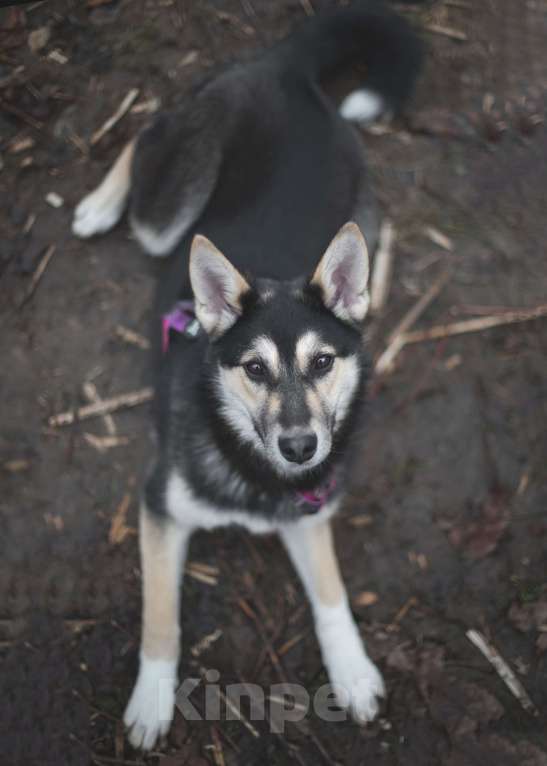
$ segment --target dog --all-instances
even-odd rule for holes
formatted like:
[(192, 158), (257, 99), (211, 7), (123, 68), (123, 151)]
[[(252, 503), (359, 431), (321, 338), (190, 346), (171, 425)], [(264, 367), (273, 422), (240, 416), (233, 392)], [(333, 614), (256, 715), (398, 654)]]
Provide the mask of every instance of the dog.
[[(124, 716), (132, 745), (149, 750), (168, 729), (174, 712), (179, 652), (179, 593), (187, 545), (193, 530), (237, 524), (255, 533), (278, 532), (308, 594), (324, 664), (341, 702), (361, 723), (374, 719), (386, 690), (380, 673), (368, 657), (353, 618), (335, 554), (329, 520), (343, 501), (349, 462), (361, 418), (368, 363), (361, 334), (368, 307), (369, 254), (376, 248), (378, 217), (368, 181), (362, 145), (354, 125), (399, 110), (411, 92), (422, 58), (422, 44), (407, 22), (381, 2), (371, 0), (321, 14), (306, 21), (287, 38), (256, 57), (233, 65), (197, 85), (179, 107), (158, 117), (127, 145), (102, 183), (77, 206), (73, 222), (74, 234), (85, 238), (111, 229), (127, 207), (136, 239), (151, 256), (171, 255), (159, 285), (155, 313), (158, 378), (156, 394), (158, 445), (154, 464), (146, 483), (140, 511), (140, 544), (143, 584), (142, 637), (138, 678)], [(364, 85), (347, 95), (338, 110), (320, 87), (324, 78), (355, 64), (367, 67)]]

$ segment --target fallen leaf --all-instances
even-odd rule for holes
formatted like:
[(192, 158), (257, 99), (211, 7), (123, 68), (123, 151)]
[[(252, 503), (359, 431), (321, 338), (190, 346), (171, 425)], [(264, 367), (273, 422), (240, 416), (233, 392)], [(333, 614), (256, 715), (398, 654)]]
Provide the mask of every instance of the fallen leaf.
[(388, 654), (386, 658), (387, 667), (394, 669), (400, 672), (410, 672), (414, 670), (416, 663), (415, 650), (411, 648), (410, 642), (405, 642), (394, 647)]
[(489, 692), (477, 684), (460, 682), (446, 679), (433, 692), (430, 702), (430, 709), (433, 719), (444, 727), (451, 740), (460, 740), (466, 738), (478, 731), (481, 726), (488, 723), (499, 719), (504, 713), (504, 709), (498, 700)]
[(51, 35), (51, 29), (47, 26), (46, 26), (30, 31), (27, 41), (29, 48), (33, 53), (37, 53), (47, 45)]
[(449, 539), (454, 546), (462, 549), (466, 556), (474, 560), (484, 558), (493, 552), (496, 548), (509, 523), (509, 512), (507, 506), (507, 494), (500, 490), (493, 490), (481, 508), (479, 518), (475, 521), (452, 525), (449, 534)]
[(430, 700), (430, 688), (436, 685), (442, 676), (444, 669), (444, 661), (445, 649), (441, 646), (429, 646), (422, 649), (418, 656), (416, 661), (417, 669), (417, 680), (420, 691), (425, 700)]
[(357, 595), (354, 601), (355, 605), (362, 607), (367, 607), (373, 605), (378, 602), (379, 598), (377, 593), (369, 591), (364, 591)]

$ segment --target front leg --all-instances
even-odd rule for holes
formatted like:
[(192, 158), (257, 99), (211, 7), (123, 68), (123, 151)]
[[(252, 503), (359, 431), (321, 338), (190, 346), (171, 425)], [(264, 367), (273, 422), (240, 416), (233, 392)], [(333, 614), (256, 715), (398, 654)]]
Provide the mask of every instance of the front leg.
[(192, 529), (178, 525), (167, 516), (152, 514), (143, 503), (140, 514), (140, 546), (143, 589), (142, 630), (139, 673), (133, 692), (124, 715), (124, 721), (129, 730), (129, 740), (135, 748), (151, 749), (158, 737), (166, 733), (173, 718), (177, 677), (180, 632), (179, 621), (179, 595), (188, 542)]
[(366, 653), (357, 627), (351, 613), (346, 592), (341, 577), (334, 549), (330, 521), (315, 522), (310, 518), (281, 527), (280, 534), (295, 567), (301, 578), (312, 606), (317, 636), (319, 642), (324, 663), (341, 706), (349, 708), (356, 719), (361, 722), (371, 721), (379, 711), (378, 698), (385, 695), (384, 683), (379, 672)]

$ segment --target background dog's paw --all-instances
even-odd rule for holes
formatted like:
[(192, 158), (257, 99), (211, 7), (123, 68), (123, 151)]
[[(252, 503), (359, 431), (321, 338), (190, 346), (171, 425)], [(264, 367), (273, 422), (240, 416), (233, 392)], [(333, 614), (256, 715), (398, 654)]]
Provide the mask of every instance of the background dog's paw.
[(124, 206), (124, 199), (120, 200), (117, 196), (108, 194), (100, 187), (81, 200), (75, 211), (72, 226), (73, 233), (80, 238), (86, 238), (109, 230), (117, 223), (123, 212)]
[(176, 661), (152, 660), (141, 655), (140, 669), (137, 681), (124, 715), (124, 722), (129, 731), (128, 738), (132, 746), (139, 749), (150, 750), (159, 738), (168, 732), (174, 713), (176, 678)]

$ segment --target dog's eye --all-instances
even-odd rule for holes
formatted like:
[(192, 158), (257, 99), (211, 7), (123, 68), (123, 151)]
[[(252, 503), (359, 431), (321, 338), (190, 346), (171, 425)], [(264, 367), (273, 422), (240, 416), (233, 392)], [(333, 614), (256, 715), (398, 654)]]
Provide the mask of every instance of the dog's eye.
[(256, 360), (251, 360), (243, 365), (246, 372), (248, 376), (252, 379), (256, 380), (264, 378), (266, 373), (266, 369), (264, 365), (260, 362)]
[(316, 357), (313, 361), (313, 370), (320, 372), (324, 372), (330, 369), (334, 362), (334, 356), (330, 354), (323, 354)]

